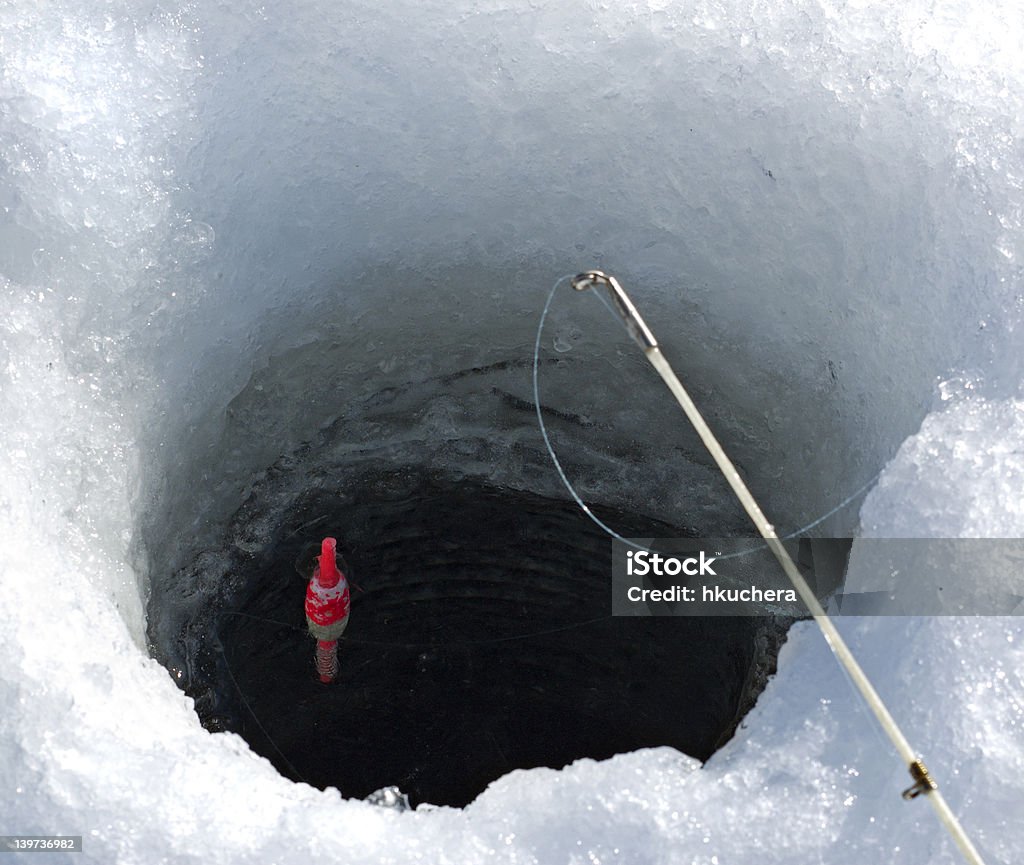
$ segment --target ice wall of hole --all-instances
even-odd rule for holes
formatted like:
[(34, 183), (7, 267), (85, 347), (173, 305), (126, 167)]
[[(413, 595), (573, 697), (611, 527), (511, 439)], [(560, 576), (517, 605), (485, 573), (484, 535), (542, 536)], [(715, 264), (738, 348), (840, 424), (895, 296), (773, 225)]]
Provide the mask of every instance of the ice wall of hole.
[[(175, 667), (171, 644), (183, 619), (244, 575), (288, 529), (291, 505), (317, 488), (343, 497), (369, 476), (407, 469), (432, 482), (559, 501), (564, 495), (545, 459), (528, 405), (528, 359), (540, 304), (555, 277), (592, 265), (615, 272), (631, 290), (771, 517), (783, 528), (811, 519), (876, 472), (928, 409), (938, 374), (984, 361), (999, 321), (992, 319), (998, 276), (989, 253), (1000, 203), (971, 170), (970, 105), (957, 125), (915, 102), (943, 73), (920, 63), (896, 86), (862, 101), (863, 82), (885, 80), (869, 56), (822, 44), (831, 60), (794, 68), (774, 49), (734, 38), (762, 23), (738, 21), (733, 31), (674, 20), (674, 13), (610, 22), (599, 15), (523, 22), (512, 12), (455, 19), (433, 10), (424, 29), (399, 26), (385, 15), (305, 17), (268, 9), (248, 20), (222, 10), (225, 21), (196, 29), (195, 55), (216, 59), (217, 75), (182, 71), (189, 100), (166, 158), (178, 167), (154, 289), (133, 312), (147, 326), (126, 351), (156, 385), (146, 404), (137, 526), (139, 589), (149, 599), (150, 635)], [(661, 403), (632, 350), (595, 318), (561, 317), (546, 348), (546, 401), (563, 456), (586, 497), (619, 513), (708, 534), (739, 530), (738, 514), (673, 407)], [(791, 39), (815, 30), (794, 10), (775, 23)], [(842, 535), (855, 527), (854, 510), (827, 521), (821, 531)]]

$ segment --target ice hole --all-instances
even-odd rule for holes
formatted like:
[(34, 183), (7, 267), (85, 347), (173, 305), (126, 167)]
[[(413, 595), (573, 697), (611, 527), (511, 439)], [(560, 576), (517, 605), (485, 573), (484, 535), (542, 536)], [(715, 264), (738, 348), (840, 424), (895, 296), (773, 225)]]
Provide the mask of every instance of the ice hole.
[[(175, 574), (155, 574), (148, 619), (153, 651), (196, 702), (196, 710), (208, 730), (238, 732), (285, 776), (358, 798), (395, 785), (415, 804), (465, 805), (499, 777), (516, 768), (561, 767), (583, 757), (599, 758), (665, 744), (704, 761), (729, 738), (766, 683), (790, 620), (772, 617), (623, 619), (611, 617), (610, 541), (552, 481), (535, 444), (513, 461), (521, 475), (542, 477), (545, 495), (457, 471), (470, 466), (502, 467), (501, 453), (472, 425), (450, 429), (444, 454), (460, 453), (463, 461), (432, 468), (394, 463), (396, 453), (409, 454), (408, 444), (378, 443), (372, 456), (352, 457), (353, 417), (328, 426), (315, 441), (276, 462), (253, 486), (245, 503), (226, 524), (219, 548), (203, 550)], [(312, 562), (324, 534), (336, 535), (353, 588), (352, 619), (342, 643), (339, 681), (327, 687), (316, 680), (302, 604)], [(445, 379), (444, 393), (427, 386), (367, 399), (370, 407), (408, 403), (393, 421), (406, 427), (409, 417), (436, 417), (437, 403), (447, 404), (462, 381), (464, 403), (508, 428), (520, 415), (527, 424), (534, 406), (480, 380), (523, 378), (525, 364), (501, 365)], [(594, 506), (617, 530), (639, 536), (685, 536), (697, 530), (612, 506)], [(550, 423), (586, 438), (579, 415), (546, 407)], [(578, 467), (580, 447), (569, 464)]]

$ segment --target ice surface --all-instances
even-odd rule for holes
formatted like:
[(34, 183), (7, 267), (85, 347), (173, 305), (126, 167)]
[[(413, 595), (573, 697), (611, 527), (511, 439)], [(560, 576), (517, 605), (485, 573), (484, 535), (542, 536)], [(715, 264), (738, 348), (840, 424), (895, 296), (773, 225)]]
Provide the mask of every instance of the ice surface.
[[(782, 4), (372, 3), (246, 6), (117, 0), (107, 4), (10, 2), (1, 8), (0, 207), (0, 537), (0, 779), (0, 832), (84, 834), (86, 862), (589, 862), (955, 862), (925, 803), (898, 801), (906, 779), (809, 627), (796, 628), (774, 680), (739, 736), (702, 768), (665, 748), (503, 778), (467, 809), (397, 812), (286, 782), (233, 735), (207, 735), (168, 674), (144, 654), (144, 599), (148, 580), (196, 551), (243, 498), (248, 479), (357, 403), (413, 380), (427, 388), (423, 413), (380, 420), (379, 438), (409, 458), (456, 459), (436, 443), (438, 431), (488, 423), (470, 398), (447, 400), (444, 374), (528, 356), (544, 291), (561, 274), (600, 265), (624, 280), (777, 523), (796, 525), (827, 508), (893, 458), (862, 515), (866, 532), (878, 536), (1020, 535), (1021, 337), (1022, 26), (1015, 3)], [(991, 861), (1024, 860), (1024, 688), (1019, 619), (844, 620), (851, 642)], [(566, 318), (550, 354), (581, 359), (546, 392), (551, 405), (590, 408), (602, 421), (581, 453), (623, 453), (622, 460), (581, 459), (598, 497), (632, 507), (710, 508), (711, 482), (673, 411), (644, 400), (627, 353), (575, 334)], [(939, 379), (972, 382), (943, 402)], [(600, 369), (603, 403), (580, 385)], [(844, 511), (823, 528), (849, 530), (856, 520)], [(498, 477), (514, 475), (516, 450), (510, 447)]]
[(930, 413), (917, 433), (904, 441), (894, 461), (866, 501), (860, 516), (865, 535), (874, 537), (1019, 538), (1024, 527), (1024, 500), (1018, 492), (1024, 487), (1024, 401), (1017, 399), (993, 400), (951, 395), (949, 408)]
[(861, 509), (862, 537), (852, 552), (845, 593), (883, 593), (861, 602), (860, 611), (922, 612), (1024, 612), (1024, 573), (1020, 567), (1022, 543), (998, 541), (1024, 537), (1024, 503), (1019, 492), (1024, 482), (1024, 402), (1018, 399), (993, 400), (944, 390), (950, 405), (927, 416), (919, 432), (906, 440)]

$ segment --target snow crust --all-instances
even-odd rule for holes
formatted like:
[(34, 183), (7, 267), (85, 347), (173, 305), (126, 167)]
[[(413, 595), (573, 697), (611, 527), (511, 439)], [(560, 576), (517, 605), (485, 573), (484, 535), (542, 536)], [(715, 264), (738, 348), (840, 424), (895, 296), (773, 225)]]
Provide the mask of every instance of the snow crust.
[[(0, 591), (0, 832), (84, 834), (84, 862), (630, 862), (955, 862), (925, 803), (898, 800), (907, 780), (809, 625), (795, 627), (775, 678), (738, 736), (703, 768), (665, 748), (503, 777), (466, 810), (394, 811), (285, 781), (234, 735), (207, 735), (166, 671), (145, 655), (147, 584), (202, 547), (243, 498), (250, 478), (361, 400), (413, 379), (427, 389), (424, 412), (366, 428), (404, 457), (458, 461), (437, 431), (490, 420), (446, 396), (443, 374), (528, 355), (543, 295), (558, 275), (597, 265), (628, 285), (776, 521), (795, 526), (822, 513), (890, 460), (861, 515), (865, 536), (1021, 536), (1021, 211), (1022, 25), (1013, 3), (688, 4), (348, 3), (233, 8), (223, 3), (12, 3), (0, 7), (0, 206)], [(844, 619), (850, 642), (990, 861), (1024, 860), (1024, 637), (1019, 618)], [(677, 415), (643, 394), (629, 353), (575, 332), (566, 319), (550, 350), (567, 358), (604, 356), (599, 399), (589, 395), (583, 359), (549, 378), (548, 401), (609, 420), (583, 448), (617, 445), (623, 460), (590, 465), (595, 496), (628, 506), (725, 520), (698, 450), (682, 439)], [(844, 511), (821, 527), (839, 533), (857, 522)], [(514, 475), (513, 448), (495, 474)]]

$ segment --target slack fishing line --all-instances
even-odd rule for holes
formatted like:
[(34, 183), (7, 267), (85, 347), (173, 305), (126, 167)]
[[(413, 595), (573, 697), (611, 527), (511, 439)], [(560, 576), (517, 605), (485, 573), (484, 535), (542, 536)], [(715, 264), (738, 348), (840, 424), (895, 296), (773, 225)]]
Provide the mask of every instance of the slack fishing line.
[[(663, 380), (719, 468), (735, 495), (812, 615), (834, 656), (854, 685), (905, 764), (915, 783), (901, 794), (907, 800), (923, 796), (930, 802), (943, 827), (947, 830), (966, 860), (974, 865), (983, 865), (982, 858), (946, 801), (933, 777), (912, 747), (837, 629), (808, 585), (779, 537), (662, 352), (656, 339), (624, 290), (615, 278), (595, 269), (570, 278), (573, 288), (578, 291), (606, 288), (617, 316)], [(565, 281), (564, 277), (555, 283), (544, 309), (535, 343), (534, 372), (534, 393), (538, 419), (546, 444), (560, 476), (574, 498), (592, 520), (611, 535), (636, 548), (640, 548), (612, 530), (594, 516), (572, 487), (551, 448), (540, 408), (537, 368), (543, 324), (558, 285)]]
[(237, 681), (231, 669), (229, 660), (218, 635), (215, 639), (215, 647), (223, 659), (225, 668), (239, 697), (258, 728), (265, 738), (278, 754), (286, 766), (291, 770), (292, 774), (303, 782), (311, 785), (303, 775), (297, 770), (267, 731), (253, 709)]
[[(602, 521), (583, 500), (568, 477), (554, 449), (544, 421), (539, 390), (539, 360), (544, 327), (555, 296), (560, 286), (577, 278), (574, 274), (567, 274), (556, 280), (544, 304), (536, 333), (532, 367), (533, 400), (539, 428), (548, 454), (561, 481), (573, 499), (590, 520), (610, 536), (636, 550), (652, 553), (651, 549), (626, 538)], [(813, 529), (847, 506), (873, 486), (884, 469), (880, 470), (835, 506), (807, 524), (781, 537), (782, 541), (794, 539)], [(715, 557), (722, 560), (748, 555), (764, 549), (767, 544), (761, 545)], [(621, 321), (620, 316), (602, 294), (595, 292), (593, 294), (616, 321)]]

